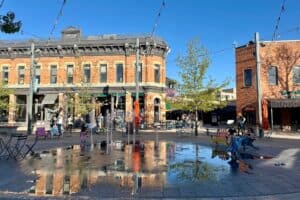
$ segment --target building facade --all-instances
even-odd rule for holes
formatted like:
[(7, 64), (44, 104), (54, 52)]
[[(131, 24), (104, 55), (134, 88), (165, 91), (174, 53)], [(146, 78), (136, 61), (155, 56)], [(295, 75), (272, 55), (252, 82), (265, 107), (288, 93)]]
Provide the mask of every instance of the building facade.
[[(261, 113), (262, 125), (264, 129), (275, 128), (279, 128), (285, 130), (299, 129), (300, 113), (300, 41), (261, 41), (258, 46), (259, 52), (259, 64), (257, 61), (256, 44), (252, 42), (246, 45), (236, 48), (236, 69), (237, 113), (243, 113), (246, 117), (249, 124), (255, 124), (259, 123), (259, 113)], [(261, 99), (260, 104), (261, 112), (259, 112), (258, 88), (261, 92)], [(257, 64), (261, 65), (259, 70), (260, 79), (257, 81)]]
[[(85, 95), (90, 98), (84, 103), (90, 104), (94, 111), (94, 115), (113, 113), (129, 120), (132, 118), (133, 102), (135, 100), (136, 84), (135, 76), (136, 72), (136, 67), (137, 37), (112, 35), (93, 36), (83, 37), (80, 30), (72, 27), (62, 31), (62, 38), (55, 40), (13, 42), (3, 41), (0, 45), (0, 63), (2, 84), (14, 91), (9, 97), (9, 111), (2, 111), (7, 113), (6, 123), (20, 125), (28, 123), (28, 104), (30, 96), (30, 72), (34, 73), (36, 89), (33, 99), (33, 112), (34, 120), (49, 120), (49, 114), (58, 109), (63, 109), (67, 115), (80, 116), (81, 112), (79, 98)], [(166, 66), (165, 61), (168, 50), (167, 44), (161, 39), (142, 36), (139, 40), (139, 68), (138, 72), (139, 86), (139, 99), (142, 121), (149, 123), (165, 120), (165, 82)], [(31, 58), (32, 52), (30, 47), (34, 43), (35, 64), (32, 65)]]

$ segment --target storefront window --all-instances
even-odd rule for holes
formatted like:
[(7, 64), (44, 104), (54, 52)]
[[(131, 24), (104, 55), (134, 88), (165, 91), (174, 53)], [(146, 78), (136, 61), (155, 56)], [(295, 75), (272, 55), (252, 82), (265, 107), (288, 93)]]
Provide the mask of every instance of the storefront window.
[(19, 95), (17, 96), (16, 97), (16, 107), (15, 116), (16, 122), (25, 122), (26, 120), (26, 103), (27, 103), (26, 99), (26, 95)]

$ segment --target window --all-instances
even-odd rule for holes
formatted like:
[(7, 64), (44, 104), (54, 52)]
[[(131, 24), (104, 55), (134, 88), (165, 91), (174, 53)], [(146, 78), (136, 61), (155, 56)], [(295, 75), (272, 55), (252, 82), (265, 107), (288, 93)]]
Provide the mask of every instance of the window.
[(294, 84), (300, 84), (300, 66), (297, 66), (293, 67), (293, 80)]
[(245, 69), (244, 72), (244, 86), (247, 87), (253, 86), (252, 85), (252, 69)]
[[(138, 72), (138, 81), (141, 82), (142, 82), (142, 63), (139, 63)], [(136, 67), (136, 64), (135, 65)], [(136, 78), (136, 77), (135, 76), (135, 78)]]
[(40, 84), (40, 66), (36, 66), (35, 69), (35, 75), (36, 79), (35, 79), (37, 84)]
[(73, 84), (73, 79), (74, 69), (73, 65), (67, 65), (67, 84)]
[(51, 71), (50, 72), (51, 81), (50, 79), (51, 83), (52, 84), (56, 84), (57, 82), (57, 66), (55, 65), (51, 65), (50, 68)]
[(123, 82), (123, 64), (117, 64), (116, 66), (117, 72), (116, 77), (117, 75), (117, 79), (116, 82), (121, 83), (119, 82)]
[(18, 84), (24, 84), (25, 74), (25, 66), (19, 66), (18, 69)]
[(26, 103), (27, 105), (26, 99), (26, 95), (18, 95), (17, 94), (16, 99), (15, 116), (16, 122), (25, 122), (26, 120)]
[(277, 85), (278, 83), (278, 70), (276, 66), (270, 66), (269, 69), (268, 73), (269, 77), (269, 84), (272, 85)]
[(2, 80), (3, 84), (8, 84), (8, 80), (9, 72), (8, 66), (3, 66), (2, 71)]
[(155, 83), (160, 83), (160, 65), (159, 64), (155, 64), (154, 67), (154, 79)]
[(84, 67), (84, 83), (90, 83), (90, 64), (85, 64)]
[(100, 83), (106, 83), (107, 81), (107, 64), (100, 64)]

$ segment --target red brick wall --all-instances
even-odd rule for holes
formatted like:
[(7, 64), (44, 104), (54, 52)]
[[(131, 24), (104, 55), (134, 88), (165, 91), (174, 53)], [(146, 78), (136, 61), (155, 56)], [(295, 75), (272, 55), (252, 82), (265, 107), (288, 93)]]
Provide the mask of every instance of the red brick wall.
[[(73, 63), (75, 68), (74, 75), (74, 83), (80, 83), (82, 78), (83, 71), (82, 65), (85, 63), (89, 63), (91, 66), (91, 83), (99, 84), (99, 63), (107, 63), (108, 67), (108, 83), (116, 83), (116, 69), (115, 65), (118, 63), (123, 63), (124, 69), (124, 78), (123, 76), (124, 83), (135, 83), (135, 68), (134, 66), (136, 58), (135, 55), (127, 56), (129, 57), (119, 55), (115, 56), (111, 56), (93, 56), (71, 57), (47, 57), (38, 59), (38, 65), (41, 65), (41, 85), (46, 84), (50, 84), (50, 64), (56, 64), (58, 68), (57, 74), (58, 80), (58, 84), (64, 84), (66, 81), (66, 64)], [(141, 56), (141, 61), (143, 65), (143, 73), (142, 71), (143, 82), (147, 82), (154, 83), (154, 64), (158, 62), (161, 66), (161, 78), (160, 83), (164, 84), (166, 72), (165, 67), (165, 62), (164, 58), (157, 56)], [(17, 58), (13, 59), (0, 59), (1, 72), (2, 70), (2, 66), (7, 65), (9, 66), (9, 84), (18, 84), (18, 65), (22, 64), (26, 64), (25, 73), (25, 84), (29, 84), (30, 66), (30, 58)]]
[[(255, 106), (256, 109), (256, 102), (257, 97), (256, 90), (256, 70), (255, 49), (255, 45), (249, 45), (249, 46), (237, 48), (235, 54), (236, 52), (236, 95), (237, 93), (236, 109), (237, 113), (240, 113), (245, 106)], [(247, 69), (252, 69), (252, 86), (248, 87), (244, 87), (244, 70), (246, 70)]]
[[(288, 66), (292, 66), (296, 65), (300, 66), (300, 41), (284, 41), (279, 42), (269, 42), (261, 43), (260, 48), (261, 71), (260, 73), (261, 79), (260, 83), (262, 94), (262, 99), (270, 99), (287, 98), (281, 94), (281, 91), (286, 90), (286, 85), (279, 81), (278, 85), (270, 85), (269, 80), (268, 74), (268, 70), (270, 65), (278, 67), (278, 79), (287, 80), (290, 86), (289, 90), (292, 91), (300, 90), (300, 85), (295, 85), (293, 82), (293, 72), (286, 76), (287, 71), (289, 72), (290, 70), (286, 70)], [(253, 106), (257, 111), (256, 71), (255, 44), (251, 44), (236, 49), (236, 87), (237, 93), (237, 113), (241, 112), (243, 108), (249, 105)], [(252, 71), (252, 87), (244, 87), (244, 70), (251, 67)], [(284, 60), (279, 59), (281, 54), (285, 54), (287, 55)], [(263, 119), (268, 117), (268, 112), (263, 112)]]

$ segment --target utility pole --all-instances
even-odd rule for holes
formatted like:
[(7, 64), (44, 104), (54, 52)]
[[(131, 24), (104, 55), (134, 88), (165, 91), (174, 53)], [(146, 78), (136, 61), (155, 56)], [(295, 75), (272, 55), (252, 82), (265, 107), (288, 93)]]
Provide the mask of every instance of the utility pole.
[(35, 81), (35, 60), (34, 53), (35, 47), (33, 42), (31, 45), (31, 58), (30, 75), (29, 92), (28, 96), (27, 111), (28, 116), (27, 123), (27, 135), (32, 134), (33, 124), (32, 109), (33, 111), (33, 93)]
[(259, 125), (259, 128), (263, 127), (262, 126), (262, 101), (261, 86), (261, 82), (260, 73), (261, 69), (260, 64), (261, 66), (260, 58), (260, 54), (259, 49), (260, 45), (259, 38), (259, 34), (257, 31), (255, 34), (256, 59), (256, 78), (257, 96), (258, 108), (257, 117), (257, 121)]
[[(139, 45), (139, 38), (137, 38), (136, 43), (136, 59), (135, 74), (136, 90), (135, 98), (134, 109), (137, 109), (136, 106), (140, 107), (139, 106), (139, 62)], [(134, 115), (134, 121), (133, 119), (134, 127), (133, 144), (135, 147), (135, 139), (136, 135), (138, 132), (138, 123), (136, 123), (136, 119), (140, 117), (135, 115), (138, 113), (134, 112), (133, 111)]]

